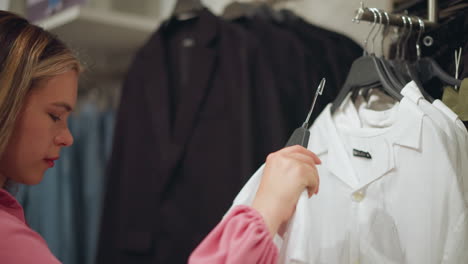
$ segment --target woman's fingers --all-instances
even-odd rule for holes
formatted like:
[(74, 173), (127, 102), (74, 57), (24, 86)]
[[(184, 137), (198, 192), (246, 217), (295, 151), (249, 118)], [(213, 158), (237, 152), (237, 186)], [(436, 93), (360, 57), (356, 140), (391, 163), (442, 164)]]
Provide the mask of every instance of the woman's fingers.
[(289, 220), (292, 216), (301, 193), (307, 190), (310, 196), (318, 192), (318, 186), (319, 182), (316, 164), (320, 164), (320, 159), (312, 152), (300, 146), (292, 146), (270, 154), (267, 158), (261, 181), (253, 202), (252, 206), (262, 214), (272, 234), (276, 233), (281, 225)]
[(288, 154), (288, 157), (293, 158), (294, 162), (292, 166), (294, 166), (298, 169), (304, 167), (302, 171), (302, 175), (306, 181), (305, 186), (307, 188), (309, 196), (310, 197), (313, 195), (318, 193), (319, 187), (319, 180), (318, 171), (315, 165), (315, 159), (316, 155), (310, 156), (312, 155), (306, 155), (301, 151), (297, 151)]
[(287, 147), (277, 152), (281, 152), (285, 154), (296, 153), (301, 153), (313, 159), (316, 165), (317, 164), (321, 164), (321, 161), (318, 156), (314, 153), (303, 147), (299, 145), (295, 145), (293, 146)]
[(313, 166), (312, 167), (309, 171), (310, 172), (306, 175), (308, 182), (306, 189), (307, 188), (309, 196), (309, 198), (315, 194), (317, 194), (319, 189), (319, 182), (320, 184), (318, 172), (317, 167)]

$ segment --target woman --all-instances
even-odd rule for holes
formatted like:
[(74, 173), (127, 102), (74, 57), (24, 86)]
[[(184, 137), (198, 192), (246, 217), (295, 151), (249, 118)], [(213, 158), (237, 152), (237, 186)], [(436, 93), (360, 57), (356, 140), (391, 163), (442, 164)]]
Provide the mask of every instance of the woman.
[[(67, 119), (76, 104), (78, 77), (81, 71), (80, 63), (68, 48), (54, 36), (20, 17), (5, 11), (0, 11), (0, 257), (0, 263), (23, 263), (50, 264), (59, 262), (51, 253), (43, 239), (26, 225), (22, 208), (12, 195), (5, 191), (10, 182), (32, 185), (38, 184), (47, 169), (54, 166), (54, 162), (59, 159), (61, 148), (71, 146), (74, 140), (67, 126)], [(267, 160), (263, 179), (252, 207), (239, 206), (233, 209), (192, 254), (189, 263), (275, 263), (278, 254), (271, 237), (278, 232), (279, 227), (291, 217), (300, 194), (304, 189), (308, 189), (310, 195), (318, 191), (318, 177), (315, 165), (320, 163), (319, 159), (312, 153), (302, 147), (297, 146), (284, 149), (270, 155)]]

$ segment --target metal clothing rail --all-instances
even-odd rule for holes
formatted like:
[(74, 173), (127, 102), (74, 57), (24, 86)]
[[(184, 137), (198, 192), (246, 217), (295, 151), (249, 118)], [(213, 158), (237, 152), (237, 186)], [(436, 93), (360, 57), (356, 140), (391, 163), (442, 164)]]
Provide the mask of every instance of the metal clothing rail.
[[(393, 14), (387, 14), (382, 20), (382, 24), (388, 24), (392, 26), (402, 27), (406, 27), (410, 18), (413, 25), (419, 25), (419, 18), (414, 16)], [(437, 27), (438, 15), (438, 0), (428, 0), (428, 19), (423, 19), (425, 29)], [(353, 21), (364, 21), (375, 22), (375, 13), (371, 11), (372, 10), (364, 6), (361, 1), (361, 7), (356, 10), (356, 15)], [(389, 21), (386, 20), (387, 15), (388, 15)], [(418, 30), (417, 26), (413, 30)]]
[(428, 0), (428, 20), (431, 22), (437, 23), (438, 21), (438, 0)]

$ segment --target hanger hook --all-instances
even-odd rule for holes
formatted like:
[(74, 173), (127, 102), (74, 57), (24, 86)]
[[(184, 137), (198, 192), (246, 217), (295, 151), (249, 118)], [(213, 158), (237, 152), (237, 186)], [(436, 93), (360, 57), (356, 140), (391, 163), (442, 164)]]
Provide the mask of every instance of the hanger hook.
[[(462, 51), (462, 47), (461, 47), (457, 50), (456, 48), (455, 53), (455, 79), (459, 79), (459, 71), (461, 59)], [(454, 87), (458, 92), (458, 85), (455, 85)]]
[(404, 36), (406, 32), (406, 26), (407, 24), (405, 16), (402, 15), (401, 18), (403, 23), (403, 27), (401, 36), (398, 37), (397, 45), (396, 58), (399, 59), (401, 58), (401, 43)]
[(362, 17), (363, 12), (364, 14), (365, 8), (363, 1), (361, 1), (360, 4), (360, 6), (358, 10), (357, 11), (356, 15), (352, 20), (352, 22), (359, 24), (360, 24), (361, 20), (358, 18)]
[(425, 25), (423, 20), (419, 17), (417, 17), (419, 24), (419, 30), (418, 37), (416, 43), (417, 59), (419, 60), (421, 56), (420, 39), (425, 30)]
[(379, 18), (379, 26), (377, 30), (377, 31), (372, 39), (372, 53), (375, 54), (375, 40), (379, 34), (382, 28), (383, 23), (382, 19), (382, 15), (380, 10), (376, 8), (372, 8), (377, 14)]
[(368, 10), (369, 10), (374, 14), (374, 18), (373, 25), (366, 39), (364, 45), (365, 43), (364, 48), (364, 55), (368, 55), (369, 53), (367, 51), (367, 47), (368, 41), (371, 35), (375, 28), (377, 21), (377, 15), (373, 10), (368, 8)]
[[(376, 9), (377, 13), (378, 11), (379, 19), (379, 23), (380, 23), (379, 27), (379, 31), (377, 31), (380, 36), (381, 33), (383, 38), (383, 35), (384, 31), (383, 33), (384, 26), (383, 19), (383, 11), (379, 9)], [(383, 52), (382, 55), (383, 57)]]
[(402, 52), (403, 57), (402, 59), (404, 60), (406, 56), (407, 45), (408, 41), (411, 36), (413, 29), (413, 23), (411, 17), (407, 16), (405, 17), (408, 19), (409, 25), (409, 32), (405, 40)]
[(406, 37), (406, 35), (408, 31), (407, 23), (406, 16), (402, 15), (402, 18), (401, 16), (404, 26), (403, 24), (403, 29), (401, 37), (399, 40), (399, 46), (400, 52), (398, 58), (400, 60), (402, 59), (402, 55), (403, 51), (404, 41)]
[(390, 26), (390, 21), (389, 17), (388, 12), (384, 11), (384, 14), (386, 18), (387, 23), (385, 27), (384, 26), (383, 34), (381, 42), (381, 47), (382, 57), (384, 57), (384, 43), (385, 37), (386, 37), (388, 33), (388, 29)]

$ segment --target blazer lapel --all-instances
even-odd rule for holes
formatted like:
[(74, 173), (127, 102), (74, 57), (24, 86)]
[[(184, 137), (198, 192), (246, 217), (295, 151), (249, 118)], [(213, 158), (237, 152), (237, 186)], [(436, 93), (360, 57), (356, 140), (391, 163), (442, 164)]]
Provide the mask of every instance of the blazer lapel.
[(213, 76), (213, 67), (215, 64), (216, 53), (211, 49), (206, 47), (195, 47), (194, 52), (191, 57), (190, 66), (190, 82), (191, 84), (189, 88), (185, 90), (181, 97), (174, 125), (173, 138), (174, 143), (184, 145), (192, 131), (192, 129), (195, 125), (199, 111), (209, 90), (210, 82)]
[(179, 106), (172, 130), (171, 128), (170, 96), (169, 89), (170, 89), (167, 51), (164, 42), (164, 28), (163, 26), (146, 47), (147, 51), (145, 65), (148, 77), (144, 83), (145, 98), (151, 120), (152, 128), (155, 138), (155, 147), (158, 151), (159, 161), (154, 163), (156, 171), (159, 175), (155, 181), (155, 187), (156, 193), (161, 193), (172, 173), (177, 166), (187, 141), (192, 133), (199, 112), (210, 86), (210, 81), (212, 77), (216, 59), (216, 51), (210, 45), (217, 35), (218, 22), (216, 17), (205, 9), (200, 15), (198, 23), (194, 49), (190, 63), (190, 81), (194, 85), (189, 89), (185, 89), (181, 95)]
[[(155, 148), (158, 150), (159, 156), (162, 160), (161, 164), (166, 164), (165, 160), (170, 159), (170, 155), (167, 154), (171, 151), (171, 132), (169, 87), (167, 59), (163, 37), (161, 30), (160, 30), (146, 48), (150, 50), (145, 58), (147, 61), (144, 66), (147, 73), (143, 76), (147, 76), (144, 82), (144, 99), (148, 108), (152, 128), (154, 135)], [(163, 169), (159, 164), (158, 169)]]
[(205, 10), (200, 14), (199, 21), (197, 21), (197, 29), (193, 51), (190, 56), (189, 69), (189, 82), (191, 85), (181, 94), (180, 101), (174, 125), (173, 138), (173, 142), (183, 148), (192, 133), (202, 106), (209, 91), (211, 85), (210, 81), (214, 78), (214, 67), (216, 63), (217, 51), (212, 43), (217, 34), (217, 18)]

